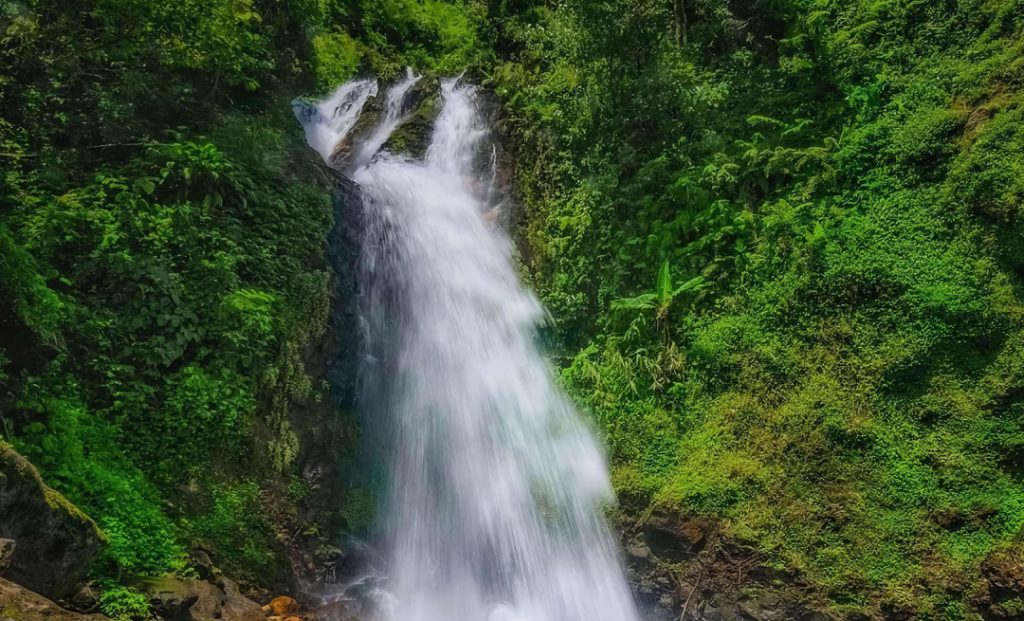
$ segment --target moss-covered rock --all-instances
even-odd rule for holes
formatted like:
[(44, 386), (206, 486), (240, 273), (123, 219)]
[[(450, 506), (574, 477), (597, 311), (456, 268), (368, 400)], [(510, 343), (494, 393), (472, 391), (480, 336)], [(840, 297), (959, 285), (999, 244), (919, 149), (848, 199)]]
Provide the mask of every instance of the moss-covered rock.
[(263, 621), (265, 617), (257, 603), (243, 596), (234, 582), (225, 578), (219, 579), (216, 584), (210, 582), (163, 577), (165, 578), (148, 578), (136, 585), (145, 596), (150, 607), (160, 618), (169, 621), (206, 621), (216, 619), (227, 621)]
[(106, 617), (96, 614), (80, 614), (63, 609), (48, 599), (21, 586), (4, 579), (0, 578), (0, 618), (12, 619), (14, 621), (106, 621)]
[(93, 521), (59, 493), (44, 484), (37, 471), (27, 460), (6, 443), (0, 442), (0, 537), (14, 540), (15, 546), (5, 577), (48, 597), (59, 598), (69, 595), (84, 577), (104, 541), (102, 533)]
[(388, 151), (405, 155), (414, 158), (423, 158), (430, 141), (434, 123), (440, 111), (440, 93), (437, 79), (428, 76), (421, 79), (408, 93), (404, 105), (406, 118), (390, 137), (383, 148)]

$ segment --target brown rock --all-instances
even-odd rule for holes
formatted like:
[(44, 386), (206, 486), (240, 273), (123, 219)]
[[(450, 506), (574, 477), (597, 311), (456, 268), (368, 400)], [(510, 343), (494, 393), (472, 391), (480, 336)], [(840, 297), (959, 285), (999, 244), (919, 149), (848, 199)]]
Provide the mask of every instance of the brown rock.
[(190, 553), (191, 564), (197, 573), (200, 579), (211, 582), (216, 582), (221, 576), (219, 569), (215, 567), (209, 555), (205, 550), (197, 549)]
[(975, 597), (974, 604), (985, 612), (985, 619), (1019, 619), (1019, 607), (1024, 598), (1024, 543), (1015, 546), (992, 553), (983, 562), (981, 568), (985, 581), (983, 590)]
[(287, 617), (299, 611), (299, 606), (295, 599), (288, 596), (278, 596), (272, 600), (269, 604), (263, 607), (263, 611), (268, 613), (274, 616)]
[(146, 596), (151, 608), (165, 621), (204, 621), (219, 617), (223, 597), (223, 593), (216, 586), (203, 582), (170, 578), (150, 578), (142, 581), (137, 586)]
[(644, 565), (650, 561), (651, 557), (651, 550), (645, 545), (633, 545), (626, 547), (626, 555), (627, 559), (631, 565)]
[(984, 562), (982, 566), (982, 572), (992, 588), (1001, 592), (1024, 595), (1024, 548), (996, 552), (990, 555)]
[(72, 596), (67, 600), (61, 603), (66, 607), (72, 610), (85, 613), (95, 611), (98, 604), (98, 595), (90, 585), (85, 584)]
[(141, 581), (138, 586), (146, 595), (151, 607), (164, 621), (267, 621), (259, 604), (243, 596), (234, 582), (222, 577), (216, 585), (205, 581), (185, 580), (173, 578), (156, 578)]
[(218, 584), (223, 591), (223, 602), (221, 610), (221, 616), (224, 621), (265, 621), (265, 617), (258, 603), (242, 595), (236, 583), (226, 578), (221, 578)]
[(650, 516), (644, 528), (643, 535), (644, 540), (651, 552), (658, 558), (674, 562), (681, 561), (692, 556), (702, 550), (714, 529), (714, 524), (706, 518), (687, 516), (657, 509)]
[(14, 619), (18, 621), (108, 621), (106, 617), (97, 614), (85, 615), (65, 610), (50, 600), (25, 588), (4, 579), (0, 578), (0, 617)]

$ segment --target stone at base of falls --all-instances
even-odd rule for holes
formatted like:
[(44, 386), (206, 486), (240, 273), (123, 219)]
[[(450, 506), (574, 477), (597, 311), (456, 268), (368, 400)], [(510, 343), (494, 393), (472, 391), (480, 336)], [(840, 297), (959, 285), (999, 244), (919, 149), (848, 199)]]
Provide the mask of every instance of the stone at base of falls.
[(45, 485), (36, 469), (9, 445), (0, 440), (0, 538), (14, 540), (7, 567), (2, 571), (4, 577), (46, 597), (58, 599), (74, 594), (105, 540), (95, 523), (59, 493)]
[(152, 609), (158, 616), (167, 621), (210, 621), (216, 619), (223, 621), (265, 621), (266, 618), (259, 604), (241, 595), (235, 583), (222, 577), (216, 585), (209, 582), (171, 578), (151, 578), (140, 582), (137, 587), (145, 594)]
[(279, 596), (274, 598), (271, 602), (262, 608), (263, 612), (269, 615), (280, 616), (287, 616), (299, 612), (299, 606), (295, 599), (288, 596)]
[(65, 610), (52, 601), (13, 582), (0, 578), (0, 618), (18, 621), (108, 621), (106, 617), (96, 614), (82, 614)]

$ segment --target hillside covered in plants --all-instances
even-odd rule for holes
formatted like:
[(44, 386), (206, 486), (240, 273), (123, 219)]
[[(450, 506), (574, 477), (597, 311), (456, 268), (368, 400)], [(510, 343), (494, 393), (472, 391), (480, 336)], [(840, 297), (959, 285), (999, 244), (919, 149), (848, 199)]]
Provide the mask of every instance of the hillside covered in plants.
[[(363, 435), (353, 415), (353, 371), (342, 362), (360, 336), (357, 318), (332, 310), (352, 302), (327, 240), (346, 215), (331, 198), (339, 180), (306, 147), (290, 106), (294, 97), (320, 97), (357, 75), (392, 80), (408, 65), (429, 79), (460, 74), (480, 85), (499, 111), (493, 133), (505, 153), (517, 266), (551, 314), (542, 336), (564, 388), (589, 417), (606, 445), (619, 505), (610, 511), (640, 575), (646, 556), (633, 545), (653, 520), (681, 523), (682, 554), (658, 561), (678, 619), (694, 619), (711, 575), (726, 582), (709, 547), (728, 548), (770, 574), (755, 589), (795, 591), (820, 619), (1012, 619), (1024, 616), (1024, 10), (1020, 0), (613, 0), (219, 0), (160, 3), (154, 0), (22, 1), (0, 2), (0, 430), (4, 442), (33, 464), (46, 484), (95, 521), (104, 540), (86, 578), (100, 590), (98, 609), (110, 617), (142, 619), (151, 614), (137, 577), (200, 578), (207, 558), (255, 597), (315, 582), (353, 538), (374, 538), (375, 488), (357, 456)], [(747, 609), (745, 619), (789, 618)]]

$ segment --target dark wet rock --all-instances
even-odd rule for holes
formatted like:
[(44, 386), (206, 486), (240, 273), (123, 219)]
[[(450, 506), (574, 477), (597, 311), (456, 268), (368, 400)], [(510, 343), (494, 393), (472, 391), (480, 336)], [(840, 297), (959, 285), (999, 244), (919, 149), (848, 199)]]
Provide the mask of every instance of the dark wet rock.
[(985, 581), (983, 587), (975, 597), (974, 604), (980, 611), (984, 619), (993, 621), (1024, 618), (1024, 543), (1014, 547), (993, 553), (983, 562), (981, 569)]
[(34, 467), (7, 444), (0, 442), (0, 538), (10, 539), (15, 542), (4, 577), (46, 597), (57, 599), (73, 594), (81, 582), (103, 543), (103, 536), (94, 522), (60, 494), (45, 485)]
[(96, 614), (82, 614), (63, 609), (52, 601), (24, 587), (4, 579), (0, 578), (0, 618), (6, 618), (15, 621), (107, 621), (106, 617)]
[(385, 143), (383, 147), (387, 151), (417, 159), (422, 158), (425, 154), (431, 138), (434, 123), (440, 112), (440, 95), (439, 84), (436, 78), (424, 77), (410, 90), (405, 99), (403, 112), (406, 116), (403, 122)]
[(264, 621), (265, 617), (259, 604), (242, 594), (237, 584), (230, 580), (222, 577), (217, 583), (223, 593), (223, 597), (221, 609), (221, 618), (227, 621)]
[(94, 588), (88, 584), (83, 584), (74, 595), (61, 602), (64, 607), (77, 612), (87, 613), (95, 611), (98, 606), (98, 594)]
[(762, 593), (755, 598), (741, 601), (738, 607), (740, 612), (751, 619), (759, 621), (782, 621), (789, 618), (785, 604), (780, 596), (770, 591)]
[(652, 561), (652, 553), (649, 547), (645, 545), (633, 545), (626, 548), (626, 558), (628, 567), (644, 567)]
[(689, 517), (665, 511), (654, 511), (644, 526), (643, 537), (646, 544), (657, 558), (675, 562), (683, 560), (701, 551), (714, 530), (713, 522), (701, 517)]
[(190, 552), (190, 565), (196, 572), (200, 579), (210, 582), (215, 582), (221, 578), (221, 572), (214, 564), (209, 553), (205, 550), (200, 549)]
[(733, 607), (727, 606), (720, 607), (710, 606), (705, 606), (699, 615), (687, 616), (686, 619), (701, 619), (704, 621), (751, 621), (739, 613)]
[(0, 539), (0, 575), (2, 575), (11, 565), (13, 561), (13, 556), (16, 546), (16, 542), (11, 539)]
[(826, 611), (821, 596), (805, 584), (798, 573), (774, 566), (750, 542), (724, 534), (719, 524), (705, 517), (680, 514), (662, 509), (652, 513), (647, 521), (632, 530), (633, 536), (623, 544), (629, 579), (636, 595), (642, 618), (652, 621), (832, 621), (838, 618)]
[(358, 601), (347, 599), (343, 599), (327, 603), (316, 608), (310, 617), (311, 621), (357, 621), (363, 617), (363, 608)]
[(150, 606), (156, 614), (167, 621), (199, 621), (203, 619), (212, 619), (219, 612), (223, 593), (211, 583), (173, 578), (153, 578), (145, 580), (139, 584), (139, 588), (146, 596)]

